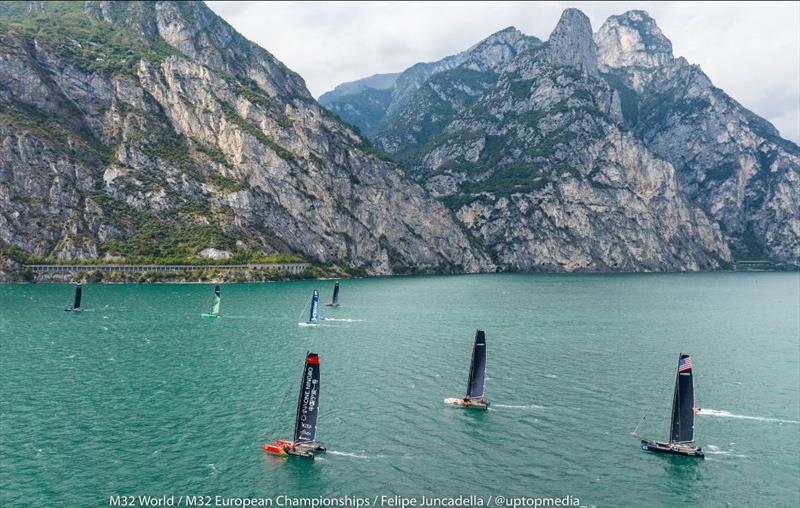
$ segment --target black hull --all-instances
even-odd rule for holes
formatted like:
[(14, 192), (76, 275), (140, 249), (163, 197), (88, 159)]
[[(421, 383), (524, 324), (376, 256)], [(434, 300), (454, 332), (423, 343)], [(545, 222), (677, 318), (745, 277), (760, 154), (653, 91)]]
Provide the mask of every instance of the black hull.
[(338, 307), (341, 305), (339, 304), (327, 304), (324, 306), (331, 307)]
[(314, 453), (326, 452), (326, 447), (322, 443), (318, 443), (306, 443), (293, 447), (286, 447), (285, 450), (288, 455), (306, 458), (314, 460)]
[(291, 456), (295, 456), (309, 459), (314, 461), (314, 453), (310, 451), (303, 450), (303, 451), (292, 449), (286, 449), (287, 455)]
[(672, 445), (668, 443), (664, 443), (648, 440), (641, 440), (641, 449), (644, 451), (669, 455), (673, 455), (690, 457), (704, 459), (704, 454), (701, 448), (681, 445)]
[(81, 313), (81, 309), (68, 308), (64, 308), (64, 311), (69, 312)]

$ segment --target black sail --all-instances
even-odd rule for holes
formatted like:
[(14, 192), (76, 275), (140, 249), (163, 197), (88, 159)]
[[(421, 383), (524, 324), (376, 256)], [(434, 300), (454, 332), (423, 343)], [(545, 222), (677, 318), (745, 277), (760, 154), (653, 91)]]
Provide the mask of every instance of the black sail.
[(294, 444), (313, 442), (315, 441), (316, 428), (320, 389), (320, 371), (319, 358), (316, 353), (308, 353), (304, 366), (301, 382), (301, 387), (299, 396), (294, 437)]
[(486, 348), (485, 335), (483, 331), (479, 330), (476, 333), (469, 376), (467, 397), (472, 398), (482, 398), (484, 394), (485, 380), (486, 354)]
[(81, 284), (77, 284), (75, 290), (73, 306), (73, 309), (80, 309), (81, 304), (82, 292), (82, 286)]
[(694, 399), (692, 363), (689, 355), (681, 354), (679, 358), (678, 369), (676, 377), (675, 389), (673, 402), (670, 441), (674, 443), (685, 443), (694, 441)]
[(339, 302), (339, 282), (336, 282), (334, 286), (333, 292), (332, 303), (333, 305), (337, 305)]

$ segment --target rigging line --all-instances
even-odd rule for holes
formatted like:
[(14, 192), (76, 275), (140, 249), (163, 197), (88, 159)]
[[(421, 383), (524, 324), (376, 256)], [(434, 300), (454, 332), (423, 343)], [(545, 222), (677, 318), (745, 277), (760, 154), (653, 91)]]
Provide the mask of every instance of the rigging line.
[[(291, 392), (292, 387), (292, 383), (287, 383), (287, 386), (284, 392), (283, 396), (280, 402), (276, 408), (280, 409), (284, 407), (286, 400)], [(270, 429), (274, 429), (275, 420), (277, 417), (279, 411), (273, 410), (271, 416), (268, 421), (268, 426)]]
[(649, 414), (652, 410), (652, 406), (650, 406), (650, 407), (645, 413), (639, 422), (636, 426), (633, 432), (633, 435), (637, 437), (642, 437), (638, 435), (638, 430), (641, 425), (645, 420)]

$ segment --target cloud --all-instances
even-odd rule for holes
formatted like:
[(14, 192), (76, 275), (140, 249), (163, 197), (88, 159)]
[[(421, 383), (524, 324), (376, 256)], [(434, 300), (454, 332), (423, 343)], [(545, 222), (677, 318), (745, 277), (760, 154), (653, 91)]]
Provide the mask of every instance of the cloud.
[(784, 137), (800, 143), (800, 2), (459, 2), (240, 2), (212, 1), (206, 3), (246, 37), (261, 45), (304, 78), (313, 95), (318, 96), (340, 83), (380, 73), (401, 71), (417, 62), (432, 61), (463, 50), (494, 32), (512, 25), (545, 41), (556, 24), (563, 9), (576, 6), (589, 16), (595, 30), (611, 15), (634, 9), (647, 10), (672, 42), (675, 54), (701, 66), (714, 83), (748, 108), (774, 123)]

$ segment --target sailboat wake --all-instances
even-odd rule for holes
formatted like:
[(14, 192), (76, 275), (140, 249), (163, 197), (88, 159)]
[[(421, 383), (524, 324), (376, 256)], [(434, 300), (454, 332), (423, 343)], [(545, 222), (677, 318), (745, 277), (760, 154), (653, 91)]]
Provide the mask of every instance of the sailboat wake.
[(727, 411), (702, 408), (697, 414), (700, 416), (709, 416), (733, 418), (770, 422), (794, 424), (800, 424), (800, 421), (764, 417), (741, 415), (731, 413)]
[(362, 319), (340, 318), (332, 318), (326, 317), (325, 316), (324, 321), (339, 322), (363, 322), (367, 320)]
[(530, 405), (509, 405), (493, 403), (491, 407), (493, 408), (510, 409), (546, 409), (546, 407), (532, 404)]
[(359, 459), (382, 458), (382, 455), (375, 456), (371, 456), (360, 454), (349, 452), (345, 452), (332, 450), (328, 450), (327, 453), (330, 455), (342, 456), (347, 457)]
[(319, 327), (320, 325), (320, 323), (312, 322), (298, 322), (298, 326), (305, 327)]
[(723, 450), (719, 447), (711, 444), (704, 445), (705, 454), (716, 455), (720, 455), (733, 457), (738, 458), (750, 458), (746, 455), (733, 453), (733, 449), (727, 450)]

